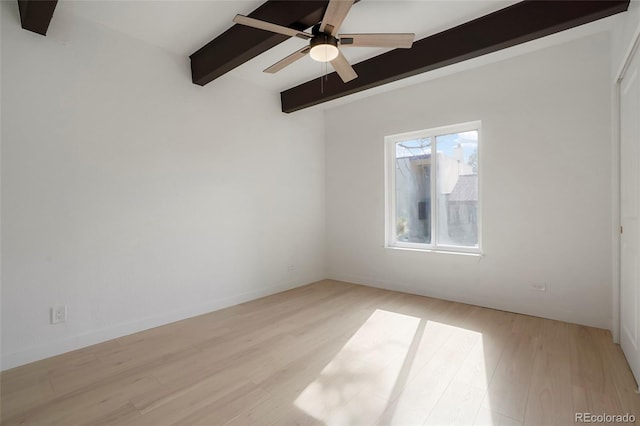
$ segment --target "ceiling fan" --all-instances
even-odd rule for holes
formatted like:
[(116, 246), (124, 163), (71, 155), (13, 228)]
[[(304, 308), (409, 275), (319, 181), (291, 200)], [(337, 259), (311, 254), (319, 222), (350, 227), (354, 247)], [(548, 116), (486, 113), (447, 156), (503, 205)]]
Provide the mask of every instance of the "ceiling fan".
[(353, 5), (354, 0), (330, 0), (321, 22), (314, 26), (311, 33), (301, 31), (241, 15), (236, 15), (233, 21), (239, 24), (293, 37), (297, 37), (309, 41), (309, 45), (295, 52), (264, 70), (267, 73), (275, 73), (309, 54), (313, 60), (330, 63), (340, 77), (345, 83), (356, 78), (357, 74), (341, 52), (339, 47), (371, 47), (410, 48), (415, 37), (414, 33), (378, 33), (356, 34), (337, 34), (339, 28)]

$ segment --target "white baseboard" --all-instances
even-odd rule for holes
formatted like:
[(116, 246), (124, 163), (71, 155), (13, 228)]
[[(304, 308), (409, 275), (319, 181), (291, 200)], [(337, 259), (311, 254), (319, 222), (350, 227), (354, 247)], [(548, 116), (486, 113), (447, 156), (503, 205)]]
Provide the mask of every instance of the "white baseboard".
[(35, 346), (15, 352), (3, 355), (0, 361), (0, 371), (2, 371), (36, 361), (113, 339), (167, 324), (218, 310), (305, 285), (306, 283), (296, 283), (292, 282), (244, 293), (224, 298), (211, 300), (205, 303), (174, 311), (168, 312), (121, 324), (68, 337), (59, 341)]
[(591, 315), (589, 311), (574, 311), (554, 309), (550, 309), (544, 306), (535, 306), (514, 302), (497, 302), (488, 298), (480, 298), (463, 294), (449, 293), (402, 283), (384, 281), (373, 278), (334, 273), (328, 279), (340, 281), (372, 287), (396, 291), (430, 297), (510, 312), (534, 316), (610, 330), (613, 319)]

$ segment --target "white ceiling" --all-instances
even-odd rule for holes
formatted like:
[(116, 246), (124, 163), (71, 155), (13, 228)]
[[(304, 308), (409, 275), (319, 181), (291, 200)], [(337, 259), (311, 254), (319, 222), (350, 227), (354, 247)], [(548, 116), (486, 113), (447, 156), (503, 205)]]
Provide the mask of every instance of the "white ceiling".
[[(185, 57), (191, 54), (233, 25), (232, 20), (236, 13), (248, 14), (262, 4), (264, 0), (202, 1), (60, 1), (55, 14), (68, 14), (91, 21)], [(340, 32), (347, 33), (382, 32), (414, 32), (417, 40), (513, 4), (517, 0), (446, 0), (442, 1), (428, 0), (411, 1), (401, 0), (363, 0), (354, 5), (343, 24)], [(280, 91), (320, 76), (324, 72), (323, 65), (308, 58), (303, 58), (276, 74), (266, 74), (261, 71), (306, 44), (304, 40), (295, 38), (282, 43), (232, 71), (232, 75), (270, 89)], [(381, 53), (386, 49), (368, 48), (344, 48), (343, 52), (351, 63), (356, 63)]]

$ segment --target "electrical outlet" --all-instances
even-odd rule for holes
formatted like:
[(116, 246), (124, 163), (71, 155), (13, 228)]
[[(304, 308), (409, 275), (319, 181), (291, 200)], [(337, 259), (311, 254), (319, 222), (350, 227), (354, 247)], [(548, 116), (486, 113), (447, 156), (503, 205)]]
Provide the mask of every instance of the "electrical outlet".
[(531, 289), (538, 291), (545, 292), (546, 290), (546, 283), (531, 283), (530, 286)]
[(63, 305), (65, 306), (59, 306), (51, 307), (51, 309), (50, 314), (51, 314), (50, 318), (51, 324), (55, 324), (62, 323), (67, 321), (67, 305)]
[(295, 264), (288, 264), (287, 267), (287, 271), (290, 272), (294, 271), (296, 268)]

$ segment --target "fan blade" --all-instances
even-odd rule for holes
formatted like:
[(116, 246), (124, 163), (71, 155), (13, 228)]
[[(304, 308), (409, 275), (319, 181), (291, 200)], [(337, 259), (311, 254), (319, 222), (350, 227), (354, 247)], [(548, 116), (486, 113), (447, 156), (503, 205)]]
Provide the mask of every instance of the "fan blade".
[(409, 48), (412, 46), (415, 36), (413, 33), (373, 33), (369, 34), (339, 34), (340, 45), (346, 47), (350, 46), (361, 47), (380, 47), (403, 48)]
[(356, 78), (357, 74), (348, 62), (347, 60), (340, 51), (338, 55), (333, 61), (332, 59), (331, 64), (344, 83), (346, 83)]
[(335, 35), (348, 13), (354, 2), (354, 0), (330, 0), (322, 20), (319, 31)]
[(300, 59), (307, 55), (310, 50), (310, 46), (305, 46), (305, 47), (295, 52), (276, 63), (264, 70), (265, 73), (275, 73), (281, 70), (287, 66)]
[(308, 33), (303, 32), (290, 28), (260, 20), (238, 14), (234, 17), (233, 22), (243, 25), (276, 33), (286, 35), (293, 37), (298, 37), (307, 40), (313, 38), (313, 35)]

